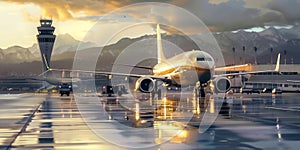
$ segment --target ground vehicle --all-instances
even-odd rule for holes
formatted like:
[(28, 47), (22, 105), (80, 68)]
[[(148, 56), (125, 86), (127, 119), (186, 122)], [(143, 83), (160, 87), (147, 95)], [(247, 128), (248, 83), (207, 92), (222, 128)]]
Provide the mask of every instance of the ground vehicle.
[(113, 87), (110, 85), (105, 85), (107, 86), (103, 86), (102, 89), (102, 95), (107, 94), (109, 97), (113, 95), (111, 94), (114, 94)]
[(69, 96), (72, 90), (72, 86), (70, 84), (66, 83), (62, 83), (58, 86), (58, 90), (61, 96), (63, 96), (65, 93), (68, 97)]

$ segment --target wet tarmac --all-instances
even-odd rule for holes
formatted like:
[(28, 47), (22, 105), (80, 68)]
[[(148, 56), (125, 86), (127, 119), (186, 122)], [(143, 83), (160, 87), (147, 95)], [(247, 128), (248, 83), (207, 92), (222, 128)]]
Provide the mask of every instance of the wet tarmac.
[(268, 94), (264, 95), (246, 95), (236, 94), (228, 96), (225, 100), (214, 97), (201, 99), (189, 94), (178, 95), (170, 94), (163, 98), (150, 100), (146, 98), (141, 101), (129, 96), (115, 97), (101, 97), (91, 94), (81, 94), (69, 97), (61, 97), (56, 94), (32, 94), (0, 94), (0, 149), (115, 149), (190, 149), (299, 149), (300, 145), (300, 95), (296, 93), (275, 95)]

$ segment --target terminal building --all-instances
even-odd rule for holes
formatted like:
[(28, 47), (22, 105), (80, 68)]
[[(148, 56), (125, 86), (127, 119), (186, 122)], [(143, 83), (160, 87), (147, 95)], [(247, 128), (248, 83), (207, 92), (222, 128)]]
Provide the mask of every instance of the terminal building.
[[(232, 87), (237, 90), (241, 88), (246, 89), (264, 90), (268, 90), (277, 89), (282, 91), (283, 92), (300, 92), (300, 65), (298, 64), (280, 64), (280, 72), (257, 73), (252, 75), (245, 76), (233, 77), (231, 79)], [(226, 68), (227, 73), (228, 72), (242, 72), (265, 70), (273, 70), (275, 67), (275, 65), (265, 64), (267, 65), (254, 65), (249, 64), (245, 65), (242, 65), (238, 67), (234, 68), (229, 68), (231, 67)]]

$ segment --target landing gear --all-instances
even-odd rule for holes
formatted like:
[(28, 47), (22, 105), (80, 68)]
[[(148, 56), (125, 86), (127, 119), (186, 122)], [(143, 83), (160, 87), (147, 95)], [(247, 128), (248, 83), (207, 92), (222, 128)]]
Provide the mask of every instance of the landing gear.
[(161, 93), (161, 89), (157, 89), (157, 93), (158, 99), (159, 99), (163, 98), (161, 96), (162, 91)]
[(195, 86), (194, 91), (195, 92), (194, 95), (195, 93), (197, 97), (201, 97), (201, 98), (205, 97), (205, 93), (204, 88), (201, 84), (200, 81), (198, 81)]
[(162, 93), (161, 89), (158, 88), (158, 85), (157, 80), (154, 80), (154, 88), (152, 92), (151, 91), (152, 96), (151, 94), (152, 99), (155, 99), (156, 93), (157, 95), (157, 99), (161, 99), (161, 93)]
[(205, 93), (204, 88), (203, 86), (200, 86), (199, 91), (199, 97), (205, 98), (203, 97), (205, 97)]

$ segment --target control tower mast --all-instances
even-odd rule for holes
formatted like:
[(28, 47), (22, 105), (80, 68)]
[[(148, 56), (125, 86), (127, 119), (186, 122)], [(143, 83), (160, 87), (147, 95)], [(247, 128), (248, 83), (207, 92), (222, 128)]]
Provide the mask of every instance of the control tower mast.
[[(43, 63), (43, 71), (44, 73), (47, 69), (46, 63), (49, 67), (50, 66), (51, 54), (52, 54), (53, 46), (55, 41), (56, 35), (53, 34), (55, 27), (52, 26), (52, 20), (46, 19), (41, 19), (40, 22), (40, 27), (37, 27), (39, 33), (37, 36), (37, 38), (40, 50)], [(48, 62), (45, 62), (45, 58), (46, 60)]]

